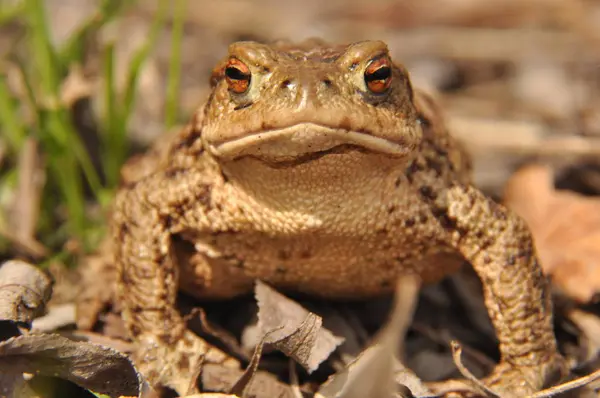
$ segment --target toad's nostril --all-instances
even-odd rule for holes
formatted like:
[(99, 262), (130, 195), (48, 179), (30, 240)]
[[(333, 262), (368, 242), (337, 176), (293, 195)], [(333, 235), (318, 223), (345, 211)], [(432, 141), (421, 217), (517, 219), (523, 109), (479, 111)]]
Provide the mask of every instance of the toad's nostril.
[(333, 84), (331, 80), (326, 78), (322, 80), (323, 85), (328, 88), (332, 86)]
[(283, 89), (290, 89), (293, 84), (293, 82), (289, 79), (284, 79), (286, 80), (282, 81), (280, 87)]

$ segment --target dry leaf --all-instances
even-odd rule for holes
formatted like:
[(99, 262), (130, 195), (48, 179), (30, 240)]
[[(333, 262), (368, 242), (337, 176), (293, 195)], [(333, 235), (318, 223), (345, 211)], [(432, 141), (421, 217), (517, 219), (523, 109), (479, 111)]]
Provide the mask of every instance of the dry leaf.
[(320, 388), (317, 396), (327, 398), (395, 397), (399, 385), (406, 390), (403, 394), (404, 397), (417, 396), (424, 396), (431, 394), (419, 378), (401, 364), (397, 357), (401, 351), (402, 341), (410, 324), (415, 306), (419, 288), (419, 283), (412, 277), (400, 278), (396, 291), (395, 305), (390, 320), (376, 338), (373, 344), (361, 353), (359, 357), (342, 371), (335, 374), (325, 383)]
[(63, 81), (60, 90), (60, 98), (66, 107), (72, 107), (78, 100), (91, 96), (94, 92), (96, 83), (85, 76), (81, 67), (77, 65), (71, 67), (67, 76)]
[(44, 332), (52, 332), (58, 329), (75, 323), (75, 307), (73, 303), (50, 306), (48, 311), (45, 315), (35, 319), (32, 324), (32, 330), (39, 333)]
[(142, 385), (141, 379), (137, 371), (129, 359), (124, 355), (112, 349), (84, 342), (73, 341), (59, 335), (39, 334), (30, 334), (9, 339), (0, 343), (0, 373), (3, 378), (0, 384), (0, 396), (11, 396), (13, 388), (18, 387), (23, 378), (22, 373), (56, 377), (68, 380), (86, 389), (114, 397), (125, 395), (139, 397)]
[(43, 312), (44, 308), (52, 293), (52, 282), (48, 275), (31, 265), (22, 261), (13, 260), (3, 263), (0, 267), (0, 320), (13, 322), (30, 328), (32, 320)]
[(269, 337), (271, 333), (264, 334), (264, 336), (256, 347), (253, 354), (250, 362), (248, 366), (242, 375), (231, 389), (230, 393), (241, 396), (242, 398), (246, 398), (253, 378), (257, 371), (260, 360), (265, 342)]
[(570, 297), (580, 302), (588, 302), (596, 292), (600, 291), (600, 200), (568, 191), (556, 190), (553, 186), (553, 177), (550, 168), (542, 165), (531, 165), (520, 170), (511, 177), (505, 191), (505, 203), (526, 220), (532, 231), (542, 267), (545, 273), (552, 276), (554, 283)]
[[(258, 371), (253, 374), (252, 381), (245, 392), (249, 397), (256, 398), (296, 398), (292, 389), (290, 386), (281, 382), (273, 375), (267, 372), (262, 371)], [(203, 365), (201, 376), (200, 374), (203, 389), (213, 391), (227, 391), (243, 377), (244, 372), (240, 370), (225, 367), (218, 364), (207, 363)]]
[(593, 360), (598, 357), (598, 353), (600, 353), (600, 319), (597, 315), (575, 308), (567, 310), (566, 315), (577, 327), (581, 333), (580, 342), (579, 344), (584, 356), (579, 361), (584, 363)]
[(270, 332), (266, 342), (273, 346), (298, 362), (309, 372), (313, 371), (343, 342), (343, 338), (337, 337), (322, 326), (322, 318), (308, 311), (297, 303), (279, 293), (262, 282), (256, 281), (255, 294), (258, 304), (259, 311), (258, 316), (260, 326), (263, 332)]

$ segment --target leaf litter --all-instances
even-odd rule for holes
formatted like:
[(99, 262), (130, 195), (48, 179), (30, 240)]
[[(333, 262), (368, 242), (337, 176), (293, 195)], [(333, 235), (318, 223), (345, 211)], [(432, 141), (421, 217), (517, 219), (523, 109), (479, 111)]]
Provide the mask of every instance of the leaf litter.
[(522, 168), (512, 176), (507, 185), (504, 200), (507, 205), (523, 217), (531, 228), (544, 272), (552, 277), (554, 284), (568, 297), (581, 303), (586, 303), (593, 299), (594, 295), (600, 292), (600, 199), (583, 195), (570, 191), (554, 189), (553, 173), (550, 167), (538, 164), (533, 164)]
[[(0, 264), (0, 326), (3, 331), (0, 341), (0, 396), (7, 397), (29, 396), (32, 392), (24, 375), (49, 376), (70, 381), (84, 388), (115, 397), (122, 395), (141, 396), (142, 380), (128, 356), (110, 348), (83, 341), (76, 341), (57, 334), (29, 333), (34, 318), (42, 314), (51, 296), (52, 288), (51, 279), (40, 269), (22, 261), (13, 260)], [(18, 327), (8, 328), (1, 325), (11, 324)]]

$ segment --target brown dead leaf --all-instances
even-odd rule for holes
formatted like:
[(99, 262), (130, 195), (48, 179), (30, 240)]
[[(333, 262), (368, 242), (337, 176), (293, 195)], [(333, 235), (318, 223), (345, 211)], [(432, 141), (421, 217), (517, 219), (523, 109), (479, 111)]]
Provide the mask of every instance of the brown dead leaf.
[(565, 315), (569, 319), (575, 324), (580, 331), (579, 344), (581, 350), (583, 354), (579, 361), (584, 363), (597, 358), (600, 351), (600, 318), (595, 314), (576, 308), (572, 308), (567, 311)]
[(0, 373), (3, 379), (0, 385), (0, 396), (12, 396), (12, 388), (18, 388), (23, 379), (22, 373), (56, 377), (68, 380), (86, 389), (114, 397), (125, 395), (139, 397), (142, 386), (142, 381), (137, 371), (129, 359), (123, 354), (109, 348), (84, 342), (76, 342), (59, 335), (47, 334), (30, 334), (30, 335), (14, 337), (0, 343)]
[(264, 334), (264, 336), (256, 347), (253, 354), (250, 362), (248, 366), (242, 375), (231, 389), (230, 393), (241, 396), (242, 398), (246, 398), (248, 395), (249, 388), (252, 382), (252, 380), (257, 371), (260, 360), (265, 342), (274, 331)]
[(308, 311), (297, 303), (279, 293), (264, 283), (257, 281), (255, 289), (255, 294), (259, 310), (258, 314), (259, 324), (263, 332), (270, 332), (265, 342), (270, 344), (299, 363), (309, 372), (313, 371), (343, 342), (343, 338), (335, 336), (328, 330), (322, 327), (322, 318)]
[(395, 304), (389, 322), (381, 331), (371, 346), (364, 350), (359, 357), (342, 371), (335, 374), (319, 389), (317, 396), (321, 398), (331, 398), (396, 397), (399, 385), (403, 391), (401, 397), (422, 396), (431, 395), (430, 391), (415, 374), (402, 365), (398, 358), (398, 353), (402, 351), (402, 342), (412, 319), (420, 283), (412, 277), (400, 278), (397, 286)]
[(35, 319), (32, 324), (32, 330), (39, 333), (44, 332), (52, 332), (58, 329), (75, 323), (75, 307), (73, 303), (50, 306), (48, 311), (45, 315)]
[(70, 107), (79, 100), (91, 96), (96, 88), (96, 83), (84, 75), (84, 72), (79, 64), (71, 67), (67, 76), (64, 80), (60, 88), (60, 98), (62, 102), (66, 107)]
[(532, 231), (543, 270), (547, 275), (551, 275), (555, 284), (563, 290), (566, 295), (580, 302), (588, 302), (600, 289), (600, 199), (588, 197), (570, 191), (556, 190), (553, 186), (553, 176), (550, 168), (542, 165), (530, 165), (520, 170), (511, 177), (505, 189), (505, 203), (527, 221)]
[(52, 281), (46, 274), (34, 266), (22, 261), (13, 260), (3, 263), (0, 267), (0, 320), (13, 322), (30, 328), (32, 320), (43, 312), (46, 304), (52, 293)]
[[(267, 372), (261, 371), (257, 371), (252, 378), (252, 382), (245, 392), (249, 397), (258, 398), (296, 398), (292, 389), (290, 386), (281, 382), (273, 375)], [(244, 372), (240, 370), (225, 367), (218, 364), (205, 363), (202, 369), (201, 380), (203, 389), (211, 391), (229, 391), (232, 386), (243, 376)]]

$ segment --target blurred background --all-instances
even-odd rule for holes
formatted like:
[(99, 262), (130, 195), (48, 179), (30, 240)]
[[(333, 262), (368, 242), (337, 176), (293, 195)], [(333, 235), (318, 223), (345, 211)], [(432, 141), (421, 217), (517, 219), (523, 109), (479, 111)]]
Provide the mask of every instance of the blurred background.
[(475, 158), (475, 180), (478, 186), (499, 199), (506, 180), (519, 165), (538, 158), (555, 165), (558, 183), (588, 194), (600, 192), (598, 161), (600, 153), (600, 0), (333, 0), (326, 1), (256, 0), (137, 0), (0, 0), (0, 259), (18, 255), (45, 264), (57, 261), (73, 263), (77, 256), (95, 248), (104, 231), (106, 210), (118, 181), (118, 168), (131, 153), (144, 148), (157, 137), (185, 122), (196, 106), (206, 97), (210, 69), (226, 52), (228, 43), (238, 40), (302, 39), (317, 36), (336, 43), (378, 38), (388, 43), (394, 59), (409, 68), (414, 84), (438, 94), (453, 132), (468, 145)]

